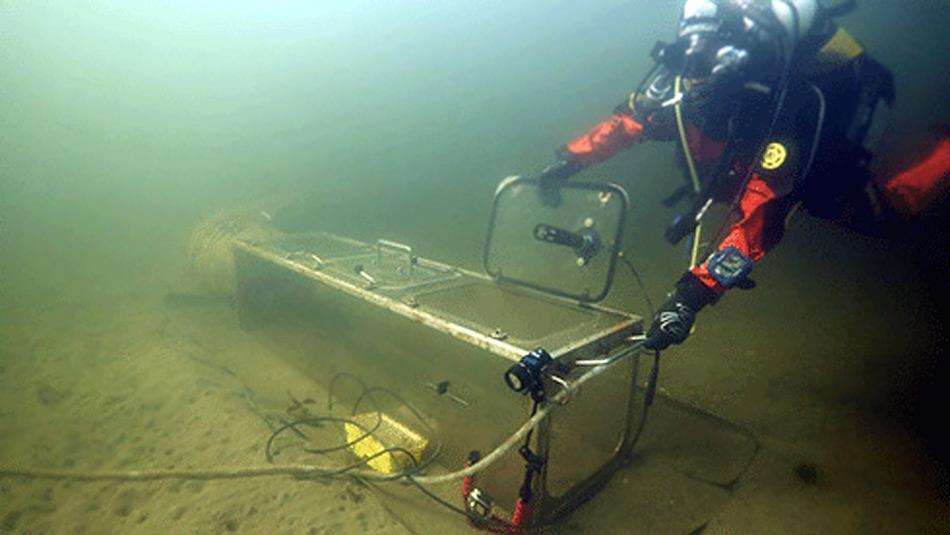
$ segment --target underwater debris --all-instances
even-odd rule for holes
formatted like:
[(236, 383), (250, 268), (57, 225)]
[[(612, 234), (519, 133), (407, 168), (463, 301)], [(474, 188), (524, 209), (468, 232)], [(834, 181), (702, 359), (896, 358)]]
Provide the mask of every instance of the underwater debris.
[(18, 510), (7, 513), (0, 522), (0, 530), (12, 532), (16, 529), (18, 524), (24, 513), (23, 511)]
[(72, 396), (72, 391), (67, 388), (60, 388), (46, 382), (43, 382), (37, 386), (36, 394), (37, 398), (43, 405), (48, 406), (58, 405)]
[[(188, 250), (188, 271), (199, 292), (211, 295), (231, 295), (235, 292), (236, 281), (232, 250), (233, 245), (238, 241), (264, 241), (278, 238), (284, 234), (272, 227), (270, 215), (256, 208), (237, 208), (219, 211), (197, 225), (191, 235)], [(175, 306), (199, 304), (195, 299), (174, 297), (167, 304)], [(174, 294), (179, 297), (192, 294)]]
[(820, 474), (818, 468), (814, 465), (806, 463), (802, 463), (794, 466), (794, 472), (798, 479), (811, 486), (818, 486), (820, 481)]

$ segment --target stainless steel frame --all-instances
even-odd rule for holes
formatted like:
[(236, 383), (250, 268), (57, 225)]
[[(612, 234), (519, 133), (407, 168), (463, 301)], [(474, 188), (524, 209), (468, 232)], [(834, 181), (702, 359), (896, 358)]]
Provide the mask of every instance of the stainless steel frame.
[[(374, 245), (322, 233), (273, 242), (237, 244), (235, 258), (238, 277), (238, 315), (243, 328), (261, 332), (310, 375), (327, 383), (336, 372), (344, 371), (390, 385), (428, 416), (445, 440), (441, 464), (448, 470), (459, 468), (469, 449), (492, 449), (526, 419), (530, 406), (526, 398), (507, 390), (502, 379), (504, 371), (536, 347), (543, 346), (561, 363), (604, 358), (629, 349), (629, 339), (642, 334), (642, 319), (631, 314), (500, 283), (484, 275), (414, 256), (410, 247), (383, 240)], [(535, 449), (550, 460), (535, 483), (535, 522), (546, 522), (576, 507), (594, 493), (630, 454), (632, 428), (639, 415), (636, 384), (638, 357), (633, 354), (627, 363), (616, 363), (602, 378), (586, 386), (564, 406), (558, 406), (536, 432)], [(500, 504), (513, 504), (523, 475), (523, 461), (515, 454), (480, 474), (480, 485)], [(385, 251), (407, 256), (405, 269), (394, 271), (382, 266)], [(429, 387), (441, 379), (453, 386), (449, 397)], [(358, 265), (373, 281), (352, 270)], [(568, 381), (582, 373), (580, 368), (566, 377)], [(562, 387), (549, 380), (551, 392)]]

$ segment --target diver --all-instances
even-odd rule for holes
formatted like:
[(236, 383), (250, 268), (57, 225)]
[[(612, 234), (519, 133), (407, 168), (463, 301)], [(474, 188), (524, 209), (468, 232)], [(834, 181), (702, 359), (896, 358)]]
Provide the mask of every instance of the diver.
[[(833, 19), (853, 9), (856, 1), (832, 4), (813, 0), (686, 0), (678, 25), (677, 39), (671, 44), (658, 43), (651, 54), (656, 63), (630, 97), (614, 109), (613, 116), (557, 150), (558, 161), (539, 173), (543, 203), (560, 203), (559, 185), (576, 173), (642, 140), (673, 141), (679, 143), (686, 182), (663, 202), (668, 206), (686, 206), (665, 233), (672, 244), (692, 235), (692, 264), (676, 284), (670, 298), (655, 314), (644, 346), (657, 351), (687, 339), (698, 311), (718, 300), (730, 288), (755, 286), (748, 275), (754, 264), (782, 239), (788, 217), (798, 209), (869, 232), (920, 214), (946, 194), (950, 167), (950, 134), (940, 133), (932, 151), (911, 168), (887, 177), (874, 177), (869, 168), (895, 100), (894, 76)], [(703, 217), (712, 203), (730, 203), (730, 216), (714, 237), (715, 250), (701, 259), (698, 252)]]

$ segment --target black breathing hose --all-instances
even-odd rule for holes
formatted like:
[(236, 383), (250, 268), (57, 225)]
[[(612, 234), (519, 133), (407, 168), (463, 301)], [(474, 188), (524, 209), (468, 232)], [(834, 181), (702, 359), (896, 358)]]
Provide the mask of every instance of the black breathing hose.
[[(758, 158), (764, 153), (777, 125), (785, 106), (790, 80), (796, 45), (800, 38), (800, 15), (796, 6), (789, 0), (781, 0), (791, 11), (794, 21), (794, 32), (792, 42), (783, 42), (781, 38), (777, 42), (780, 55), (785, 56), (785, 63), (778, 87), (780, 88), (770, 123), (765, 135), (756, 150), (754, 158)], [(723, 234), (730, 221), (731, 216), (736, 212), (745, 190), (751, 180), (755, 170), (755, 160), (749, 166), (731, 203), (725, 219), (713, 237), (712, 243), (717, 243), (723, 238)], [(784, 27), (775, 19), (773, 22), (776, 28), (782, 28), (784, 34)]]

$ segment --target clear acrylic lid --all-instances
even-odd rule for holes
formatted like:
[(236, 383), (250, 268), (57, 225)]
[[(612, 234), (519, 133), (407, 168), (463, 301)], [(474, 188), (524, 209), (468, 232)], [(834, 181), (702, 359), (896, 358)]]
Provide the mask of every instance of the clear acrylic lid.
[(500, 183), (496, 191), (483, 261), (485, 271), (496, 280), (588, 303), (602, 301), (609, 292), (618, 255), (622, 245), (622, 235), (629, 202), (626, 192), (618, 185), (567, 182), (554, 191), (543, 189), (537, 179), (510, 177)]

